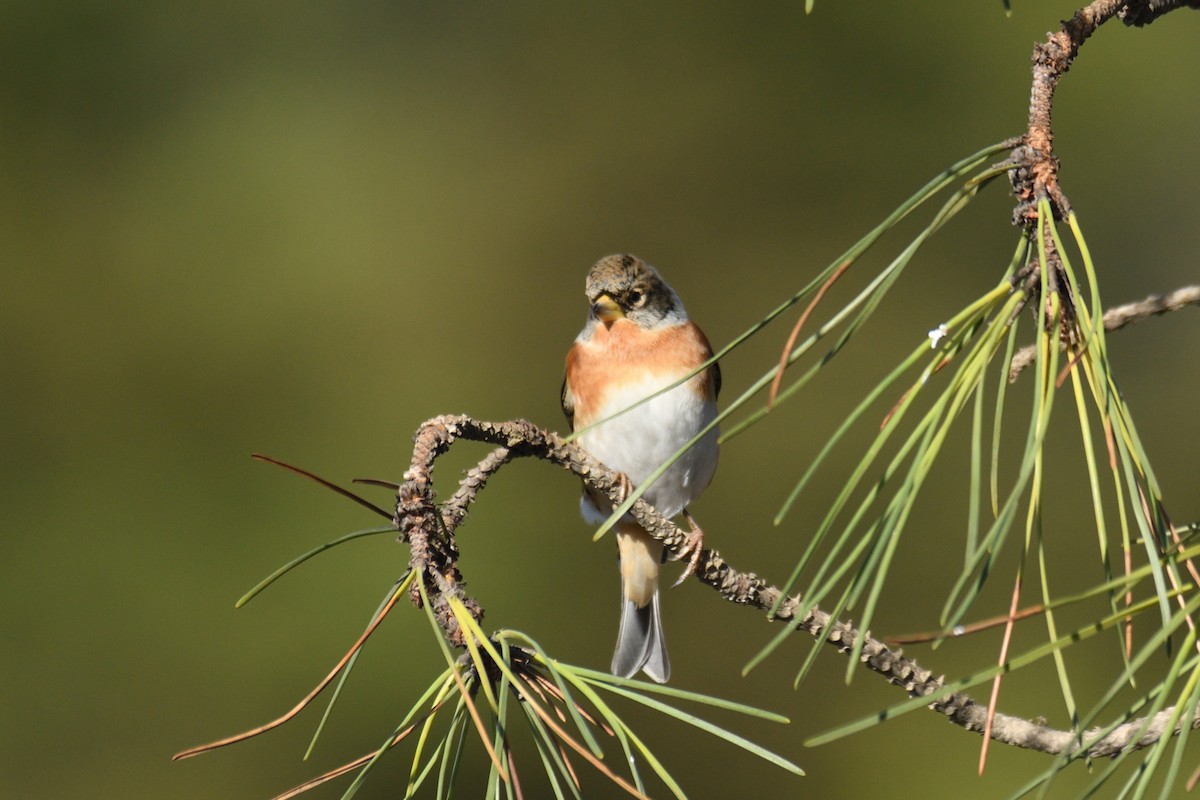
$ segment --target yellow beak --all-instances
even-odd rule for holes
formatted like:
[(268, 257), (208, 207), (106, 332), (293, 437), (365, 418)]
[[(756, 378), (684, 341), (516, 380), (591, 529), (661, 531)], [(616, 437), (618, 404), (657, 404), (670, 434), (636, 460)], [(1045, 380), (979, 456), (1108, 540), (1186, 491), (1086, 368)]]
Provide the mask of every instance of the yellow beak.
[(602, 294), (593, 302), (592, 309), (593, 312), (603, 323), (610, 324), (616, 320), (625, 317), (624, 313), (617, 302), (609, 294)]

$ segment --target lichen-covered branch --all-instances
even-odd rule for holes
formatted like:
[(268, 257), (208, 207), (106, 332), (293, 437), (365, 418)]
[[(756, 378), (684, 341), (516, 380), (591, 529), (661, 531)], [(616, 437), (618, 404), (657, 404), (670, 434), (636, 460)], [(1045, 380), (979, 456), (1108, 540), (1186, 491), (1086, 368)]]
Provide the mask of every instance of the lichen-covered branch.
[[(462, 646), (462, 634), (445, 598), (457, 596), (477, 619), (482, 619), (484, 609), (464, 592), (465, 581), (458, 568), (455, 534), (489, 477), (514, 458), (531, 457), (546, 460), (575, 474), (590, 488), (620, 504), (624, 487), (621, 477), (574, 444), (525, 420), (486, 422), (459, 415), (445, 415), (424, 422), (414, 437), (413, 462), (397, 495), (396, 525), (411, 549), (410, 564), (426, 581), (434, 614), (452, 643)], [(914, 697), (934, 697), (929, 706), (960, 727), (982, 734), (988, 710), (963, 693), (945, 691), (944, 680), (898, 650), (815, 607), (797, 620), (800, 597), (784, 598), (770, 620), (792, 625), (794, 629), (819, 638), (842, 654), (851, 654), (862, 638), (861, 659), (866, 668)], [(767, 613), (782, 598), (780, 590), (754, 573), (735, 570), (716, 550), (705, 548), (694, 578), (717, 591), (727, 601)], [(1081, 741), (1076, 733), (997, 713), (990, 737), (997, 742), (1057, 755), (1074, 751)], [(436, 459), (460, 439), (490, 443), (498, 447), (469, 471), (450, 500), (438, 507), (432, 479)], [(1131, 720), (1102, 738), (1098, 733), (1083, 734), (1091, 757), (1113, 756), (1127, 749), (1146, 747), (1168, 733), (1169, 708), (1151, 719), (1144, 733), (1133, 738), (1146, 720)], [(689, 536), (640, 498), (629, 511), (641, 526), (674, 553), (681, 553)]]

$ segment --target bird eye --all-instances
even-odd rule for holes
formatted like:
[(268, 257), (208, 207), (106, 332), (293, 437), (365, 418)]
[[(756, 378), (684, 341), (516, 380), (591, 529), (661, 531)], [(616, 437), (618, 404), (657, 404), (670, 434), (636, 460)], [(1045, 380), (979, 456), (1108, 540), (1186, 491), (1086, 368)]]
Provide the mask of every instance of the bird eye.
[(628, 293), (627, 297), (627, 301), (630, 306), (641, 306), (644, 300), (644, 295), (640, 292), (635, 290)]

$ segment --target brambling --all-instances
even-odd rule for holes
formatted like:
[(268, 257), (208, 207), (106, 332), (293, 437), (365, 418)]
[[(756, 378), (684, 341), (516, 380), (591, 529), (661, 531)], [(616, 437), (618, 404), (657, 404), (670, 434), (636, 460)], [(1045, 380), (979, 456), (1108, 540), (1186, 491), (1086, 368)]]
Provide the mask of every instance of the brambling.
[[(638, 486), (715, 418), (721, 375), (715, 363), (678, 386), (643, 403), (625, 413), (619, 413), (690, 374), (713, 355), (704, 333), (690, 320), (678, 296), (653, 267), (631, 255), (612, 255), (598, 261), (588, 273), (585, 289), (590, 308), (587, 321), (567, 356), (561, 403), (572, 430), (583, 429), (577, 442), (601, 463), (623, 474), (626, 487)], [(620, 628), (610, 671), (620, 677), (631, 677), (640, 670), (659, 683), (669, 680), (670, 668), (660, 617), (658, 576), (665, 549), (626, 514), (615, 526), (622, 583)], [(669, 519), (683, 512), (692, 528), (683, 555), (690, 555), (689, 564), (676, 586), (695, 570), (702, 549), (703, 533), (686, 509), (710, 484), (719, 457), (716, 426), (645, 490), (643, 498)], [(603, 522), (613, 512), (609, 498), (584, 490), (580, 512), (591, 525)]]

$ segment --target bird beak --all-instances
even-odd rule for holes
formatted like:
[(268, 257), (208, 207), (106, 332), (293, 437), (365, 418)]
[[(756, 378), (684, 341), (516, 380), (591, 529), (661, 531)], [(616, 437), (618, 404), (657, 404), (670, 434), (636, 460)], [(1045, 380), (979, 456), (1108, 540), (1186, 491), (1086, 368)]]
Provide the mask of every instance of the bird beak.
[(604, 323), (609, 324), (625, 316), (618, 303), (609, 295), (605, 293), (598, 296), (592, 305), (592, 313)]

